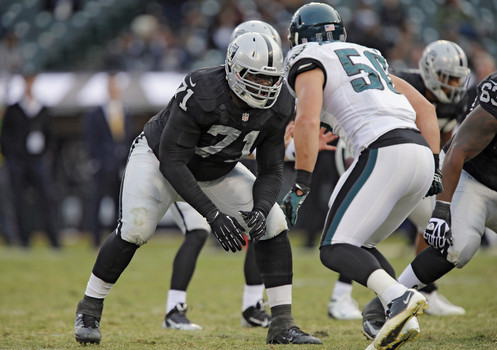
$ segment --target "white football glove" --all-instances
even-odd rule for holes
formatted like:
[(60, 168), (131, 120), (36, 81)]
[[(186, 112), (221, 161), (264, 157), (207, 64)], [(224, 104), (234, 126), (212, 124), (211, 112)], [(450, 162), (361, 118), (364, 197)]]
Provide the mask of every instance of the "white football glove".
[(450, 207), (450, 203), (440, 201), (436, 201), (435, 209), (433, 210), (432, 217), (429, 222), (423, 234), (423, 237), (426, 243), (437, 249), (441, 250), (443, 252), (450, 246), (452, 245), (452, 238), (450, 225), (451, 225)]

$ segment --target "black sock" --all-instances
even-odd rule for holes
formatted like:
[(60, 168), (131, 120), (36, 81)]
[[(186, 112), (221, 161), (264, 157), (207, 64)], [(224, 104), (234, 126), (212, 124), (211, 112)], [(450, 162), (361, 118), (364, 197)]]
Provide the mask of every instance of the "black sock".
[(186, 232), (184, 241), (177, 252), (173, 263), (173, 267), (171, 279), (171, 289), (185, 291), (189, 284), (194, 273), (198, 256), (205, 243), (208, 236), (208, 232), (204, 230), (195, 230)]
[(418, 279), (424, 284), (428, 285), (441, 277), (450, 271), (455, 267), (451, 262), (447, 261), (446, 256), (436, 249), (430, 246), (429, 246), (417, 255), (411, 264), (413, 270)]
[(128, 265), (139, 246), (137, 245), (123, 240), (120, 235), (113, 232), (107, 238), (101, 248), (97, 257), (92, 273), (99, 278), (108, 283), (115, 283)]
[(244, 264), (244, 271), (245, 281), (246, 285), (259, 285), (264, 284), (256, 262), (254, 242), (249, 239), (247, 246), (246, 254)]
[(284, 231), (271, 239), (258, 241), (254, 243), (255, 251), (255, 256), (257, 264), (266, 288), (270, 288), (285, 285), (292, 284), (293, 272), (292, 252), (291, 249), (290, 242), (287, 235), (287, 231)]
[(367, 280), (372, 273), (377, 270), (382, 268), (375, 256), (366, 250), (350, 244), (334, 244), (330, 245), (322, 246), (320, 250), (320, 258), (323, 265), (335, 271), (351, 278), (355, 281), (367, 287)]
[(78, 304), (76, 313), (79, 314), (85, 314), (99, 318), (101, 318), (102, 313), (103, 309), (103, 303), (104, 299), (95, 298), (85, 295), (84, 297)]

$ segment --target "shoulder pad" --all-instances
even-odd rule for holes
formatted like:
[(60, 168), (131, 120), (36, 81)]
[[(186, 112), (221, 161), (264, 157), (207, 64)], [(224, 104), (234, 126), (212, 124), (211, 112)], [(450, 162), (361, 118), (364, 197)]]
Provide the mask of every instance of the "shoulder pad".
[(497, 70), (484, 79), (478, 86), (477, 100), (483, 108), (497, 118)]
[(275, 104), (271, 109), (276, 113), (286, 116), (290, 115), (292, 118), (295, 111), (295, 98), (291, 94), (287, 84), (285, 80), (281, 90), (281, 91)]
[(175, 97), (180, 108), (187, 111), (191, 114), (195, 114), (201, 112), (210, 112), (216, 109), (217, 106), (226, 102), (229, 98), (229, 87), (226, 81), (225, 75), (224, 66), (217, 66), (198, 70), (186, 75), (182, 83), (176, 92)]

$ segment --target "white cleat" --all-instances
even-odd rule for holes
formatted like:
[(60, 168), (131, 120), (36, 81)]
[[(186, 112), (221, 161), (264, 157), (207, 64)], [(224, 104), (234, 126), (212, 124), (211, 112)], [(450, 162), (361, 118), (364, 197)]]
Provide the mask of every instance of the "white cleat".
[(436, 316), (445, 316), (464, 315), (466, 312), (464, 308), (459, 306), (454, 305), (450, 302), (442, 295), (441, 295), (436, 290), (430, 293), (420, 292), (426, 298), (428, 303), (428, 307), (425, 312), (426, 314)]
[(343, 294), (338, 296), (331, 299), (328, 305), (328, 315), (334, 319), (343, 320), (349, 320), (362, 319), (362, 315), (358, 305), (357, 301), (353, 299), (351, 295), (347, 294)]

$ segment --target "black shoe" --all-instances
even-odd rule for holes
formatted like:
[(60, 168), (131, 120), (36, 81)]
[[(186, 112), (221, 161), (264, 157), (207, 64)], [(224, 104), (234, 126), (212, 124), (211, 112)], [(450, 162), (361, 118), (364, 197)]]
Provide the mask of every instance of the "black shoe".
[(271, 319), (270, 315), (265, 311), (265, 304), (263, 300), (259, 300), (255, 306), (251, 306), (242, 312), (242, 316), (241, 325), (244, 327), (261, 327), (265, 328), (269, 327)]
[(268, 344), (322, 344), (321, 340), (307, 333), (303, 332), (300, 328), (296, 326), (292, 326), (287, 330), (284, 331), (275, 336), (272, 340), (267, 341)]
[(369, 340), (373, 340), (381, 329), (385, 322), (385, 311), (382, 304), (378, 297), (375, 297), (363, 307), (362, 314), (363, 323), (362, 321), (363, 329), (363, 333), (365, 337)]
[(201, 330), (202, 327), (192, 322), (186, 317), (187, 305), (186, 303), (178, 303), (172, 310), (168, 312), (162, 325), (163, 328), (166, 328), (182, 330)]
[(75, 337), (78, 342), (83, 344), (90, 343), (99, 344), (101, 340), (101, 333), (99, 325), (100, 321), (100, 318), (89, 315), (82, 313), (77, 313), (75, 317), (74, 325)]
[(382, 327), (384, 325), (385, 321), (372, 320), (368, 320), (364, 319), (362, 323), (363, 327), (363, 333), (365, 337), (369, 340), (374, 340), (376, 336)]

